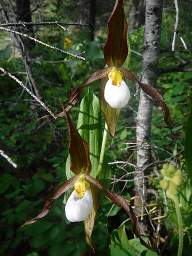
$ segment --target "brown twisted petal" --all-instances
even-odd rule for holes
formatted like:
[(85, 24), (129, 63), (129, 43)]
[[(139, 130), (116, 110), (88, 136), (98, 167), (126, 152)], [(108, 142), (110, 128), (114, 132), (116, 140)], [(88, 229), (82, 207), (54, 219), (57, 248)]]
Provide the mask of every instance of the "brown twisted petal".
[(106, 68), (99, 70), (95, 71), (82, 85), (77, 88), (73, 89), (69, 96), (69, 99), (67, 104), (64, 108), (64, 111), (58, 114), (57, 113), (57, 117), (64, 117), (66, 112), (70, 112), (68, 111), (77, 103), (84, 88), (91, 84), (91, 83), (95, 81), (100, 80), (108, 76), (108, 75), (112, 69), (112, 67), (106, 67)]
[(63, 194), (73, 186), (75, 182), (78, 178), (78, 175), (75, 176), (66, 181), (60, 186), (56, 189), (52, 196), (49, 197), (45, 202), (43, 208), (39, 214), (34, 218), (27, 221), (23, 224), (23, 226), (35, 223), (38, 220), (46, 216), (48, 213), (53, 204), (54, 200), (55, 200)]
[(132, 208), (129, 204), (128, 201), (121, 196), (117, 194), (106, 189), (99, 181), (92, 177), (88, 175), (85, 175), (85, 179), (91, 184), (95, 186), (98, 190), (102, 191), (110, 200), (118, 206), (122, 208), (128, 215), (130, 219), (132, 226), (133, 231), (135, 235), (139, 238), (141, 243), (148, 248), (154, 250), (148, 243), (143, 240), (140, 234), (139, 228), (137, 224), (138, 224), (137, 218)]
[(160, 93), (154, 86), (140, 82), (138, 78), (136, 77), (134, 73), (124, 68), (120, 68), (121, 71), (125, 77), (129, 80), (136, 81), (143, 91), (155, 101), (161, 108), (164, 114), (164, 120), (168, 127), (170, 128), (172, 127), (172, 123), (171, 118), (170, 111), (167, 105), (164, 100), (162, 95)]

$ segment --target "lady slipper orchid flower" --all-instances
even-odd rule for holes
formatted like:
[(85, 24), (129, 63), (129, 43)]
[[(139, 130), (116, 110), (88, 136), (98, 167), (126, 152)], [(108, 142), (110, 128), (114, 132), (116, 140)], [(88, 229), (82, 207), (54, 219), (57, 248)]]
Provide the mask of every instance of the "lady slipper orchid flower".
[[(127, 39), (128, 29), (128, 25), (126, 21), (124, 10), (123, 0), (116, 0), (114, 8), (108, 21), (108, 34), (106, 42), (103, 50), (104, 54), (105, 64), (107, 65), (104, 69), (98, 70), (91, 74), (87, 80), (79, 87), (72, 91), (69, 99), (68, 104), (65, 108), (65, 111), (69, 111), (71, 107), (75, 105), (77, 102), (81, 93), (85, 87), (89, 85), (93, 82), (97, 80), (101, 80), (100, 87), (100, 101), (101, 109), (104, 114), (108, 129), (111, 135), (115, 136), (116, 126), (119, 114), (119, 110), (127, 105), (130, 97), (130, 91), (122, 77), (124, 77), (131, 81), (135, 81), (144, 92), (157, 102), (162, 109), (164, 113), (164, 119), (168, 126), (171, 127), (171, 120), (169, 110), (163, 98), (156, 88), (150, 85), (144, 83), (140, 81), (134, 73), (127, 69), (123, 67), (123, 66), (128, 55), (128, 44)], [(109, 79), (105, 85), (105, 87), (103, 82), (107, 75)], [(63, 116), (63, 113), (61, 113), (57, 116)]]
[(65, 209), (65, 214), (67, 219), (71, 222), (78, 222), (86, 220), (89, 216), (93, 207), (93, 201), (92, 194), (91, 192), (89, 183), (85, 181), (84, 177), (82, 176), (74, 185), (74, 190), (71, 194), (66, 204)]
[[(149, 247), (144, 240), (140, 237), (140, 232), (137, 227), (137, 219), (132, 209), (126, 199), (115, 193), (107, 189), (96, 179), (90, 175), (91, 171), (91, 165), (88, 145), (81, 137), (78, 132), (71, 119), (69, 113), (65, 115), (68, 125), (70, 140), (69, 146), (69, 150), (71, 161), (71, 170), (75, 175), (66, 181), (58, 187), (52, 195), (45, 202), (43, 208), (40, 212), (36, 217), (25, 222), (23, 226), (31, 224), (44, 217), (48, 214), (53, 204), (53, 202), (67, 191), (73, 187), (74, 189), (67, 202), (65, 207), (65, 211), (67, 219), (71, 222), (75, 222), (84, 221), (85, 227), (86, 238), (89, 245), (91, 245), (91, 236), (94, 224), (94, 215), (90, 215), (94, 212), (93, 210), (97, 204), (96, 200), (94, 203), (96, 193), (92, 197), (92, 191), (99, 191), (103, 193), (114, 203), (118, 206), (122, 208), (129, 216), (132, 224), (134, 233), (139, 238), (141, 242), (144, 246)], [(90, 191), (92, 187), (94, 190)]]
[(108, 76), (109, 80), (107, 82), (105, 86), (104, 92), (104, 96), (105, 100), (109, 105), (109, 106), (113, 108), (118, 109), (125, 107), (127, 105), (130, 98), (130, 92), (128, 87), (123, 79), (121, 71), (115, 68), (113, 68), (111, 72), (110, 72)]

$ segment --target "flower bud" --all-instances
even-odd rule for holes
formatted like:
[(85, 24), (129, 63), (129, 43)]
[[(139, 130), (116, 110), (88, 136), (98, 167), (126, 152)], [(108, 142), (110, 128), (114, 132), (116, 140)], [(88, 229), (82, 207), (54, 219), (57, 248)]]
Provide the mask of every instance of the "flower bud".
[(172, 199), (176, 196), (180, 186), (182, 182), (182, 175), (181, 171), (174, 166), (175, 165), (169, 164), (164, 164), (163, 167), (162, 171), (161, 169), (161, 173), (163, 177), (163, 178), (160, 182), (160, 187), (166, 191), (166, 194), (168, 198)]

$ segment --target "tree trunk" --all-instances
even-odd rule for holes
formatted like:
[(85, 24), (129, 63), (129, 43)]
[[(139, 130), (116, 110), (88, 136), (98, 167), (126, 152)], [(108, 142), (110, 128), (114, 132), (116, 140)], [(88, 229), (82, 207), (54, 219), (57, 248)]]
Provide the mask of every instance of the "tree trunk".
[[(135, 174), (135, 181), (134, 179), (136, 196), (135, 203), (135, 211), (137, 216), (142, 216), (144, 212), (145, 208), (146, 198), (146, 183), (144, 177), (144, 169), (146, 172), (147, 168), (151, 161), (151, 131), (152, 113), (153, 103), (145, 93), (141, 90), (137, 117), (136, 139), (137, 143), (137, 170)], [(160, 46), (160, 31), (162, 12), (163, 4), (163, 0), (146, 0), (145, 21), (144, 44), (143, 60), (142, 71), (142, 82), (155, 86), (157, 78), (157, 74), (156, 70), (159, 52)], [(145, 218), (138, 218), (139, 223), (140, 231), (145, 234), (147, 230), (147, 225), (145, 225)]]
[[(30, 57), (30, 52), (28, 49), (27, 41), (22, 36), (14, 34), (15, 35), (12, 35), (18, 49), (22, 57), (27, 75), (28, 79), (28, 83), (30, 88), (35, 94), (37, 96), (40, 98), (40, 95), (34, 79), (33, 77), (33, 73), (31, 68), (30, 61), (31, 55)], [(20, 12), (21, 17), (24, 11), (19, 9), (19, 13), (17, 13), (15, 11), (18, 7), (16, 2), (15, 1), (7, 0), (0, 0), (0, 5), (2, 9), (4, 18), (7, 23), (17, 23), (18, 16)], [(29, 9), (30, 2), (29, 0), (27, 9), (28, 7)], [(27, 31), (19, 30), (23, 33)], [(15, 27), (12, 27), (13, 30), (15, 30)]]
[(96, 0), (90, 0), (90, 5), (89, 9), (90, 7), (89, 18), (89, 24), (90, 36), (90, 40), (93, 41), (95, 36), (95, 24), (96, 8)]
[(80, 0), (79, 3), (79, 8), (80, 12), (79, 21), (80, 24), (88, 24), (88, 31), (87, 36), (91, 41), (94, 40), (95, 27), (95, 23), (96, 5), (96, 0)]
[(144, 24), (145, 20), (145, 1), (143, 0), (132, 0), (131, 4), (131, 8), (129, 14), (129, 31), (133, 31), (132, 30), (137, 28)]
[[(30, 5), (30, 0), (16, 0), (16, 16), (17, 22), (32, 22), (32, 19)], [(33, 30), (33, 26), (28, 26), (30, 25), (21, 27), (20, 30), (22, 32), (28, 34), (31, 36), (34, 36)], [(27, 48), (32, 48), (35, 44), (35, 42), (26, 38), (23, 38), (23, 42)]]

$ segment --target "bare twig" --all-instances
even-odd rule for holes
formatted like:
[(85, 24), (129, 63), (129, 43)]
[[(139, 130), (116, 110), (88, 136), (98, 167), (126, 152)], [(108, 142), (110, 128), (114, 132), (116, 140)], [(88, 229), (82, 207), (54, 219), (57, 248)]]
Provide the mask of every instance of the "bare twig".
[[(20, 36), (21, 35), (13, 34), (13, 35), (13, 39), (14, 39), (20, 53), (22, 57), (22, 59), (24, 63), (25, 68), (28, 79), (28, 83), (31, 90), (32, 91), (33, 91), (38, 98), (41, 98), (39, 91), (36, 85), (35, 78), (34, 80), (32, 69), (30, 65), (30, 60), (31, 58), (29, 50), (28, 52), (28, 47), (33, 45), (29, 42), (31, 40), (22, 40), (25, 39)], [(1, 5), (3, 9), (3, 15), (6, 22), (7, 23), (12, 22), (16, 22), (17, 18), (16, 19), (16, 14), (14, 11), (14, 6), (13, 6), (11, 1), (8, 1), (0, 0)], [(24, 27), (21, 29), (25, 29), (25, 32), (27, 34), (31, 34), (31, 30), (26, 29)], [(19, 30), (21, 31), (19, 32), (24, 32), (24, 31)]]
[(0, 67), (0, 71), (4, 74), (8, 76), (20, 85), (30, 96), (44, 108), (55, 120), (57, 118), (53, 112), (46, 106), (44, 102), (43, 102), (36, 96), (24, 85), (22, 81), (21, 81), (15, 76), (5, 70), (3, 69), (5, 68)]
[(0, 149), (0, 155), (4, 158), (15, 168), (17, 168), (17, 164), (7, 155), (4, 151)]
[(185, 62), (187, 63), (182, 64), (184, 63), (179, 64), (176, 66), (171, 67), (159, 68), (158, 71), (158, 75), (162, 75), (167, 73), (182, 72), (191, 72), (192, 70), (191, 66), (191, 62)]
[[(127, 182), (125, 183), (129, 182), (133, 182), (135, 179), (139, 179), (137, 180), (141, 179), (145, 178), (143, 179), (148, 179), (149, 177), (153, 177), (157, 175), (153, 174), (149, 174), (151, 175), (146, 175), (142, 177), (139, 177), (131, 179), (122, 179), (122, 177), (120, 178), (113, 178), (115, 177), (111, 178), (109, 179), (114, 181), (111, 182), (111, 184), (122, 182), (123, 183)], [(156, 179), (155, 177), (154, 179)]]
[(179, 35), (178, 27), (179, 21), (179, 11), (178, 0), (174, 0), (174, 2), (176, 13), (175, 23), (174, 27), (174, 31), (172, 43), (172, 51), (175, 51), (175, 47), (176, 41), (177, 36), (179, 36), (179, 39), (180, 39), (182, 44), (183, 44), (184, 49), (187, 50), (187, 46), (183, 38), (180, 36)]
[(7, 28), (0, 26), (0, 30), (7, 32), (13, 33), (14, 34), (19, 35), (26, 38), (31, 39), (29, 40), (35, 41), (35, 42), (52, 49), (63, 53), (76, 58), (81, 60), (85, 60), (85, 58), (81, 56), (79, 55), (81, 54), (75, 54), (68, 52), (65, 51), (61, 49), (56, 47), (43, 42), (26, 34), (20, 32)]
[(28, 26), (55, 26), (59, 25), (64, 26), (86, 26), (86, 27), (90, 25), (88, 24), (72, 23), (61, 22), (55, 21), (45, 21), (43, 22), (24, 22), (20, 23), (22, 22), (16, 23), (6, 23), (0, 24), (0, 26), (5, 27), (9, 27), (16, 26), (14, 27), (25, 26), (23, 27)]
[(178, 29), (179, 15), (178, 1), (176, 0), (174, 0), (175, 7), (176, 13), (175, 23), (174, 27), (174, 31), (172, 43), (172, 51), (176, 50), (175, 49), (176, 37), (177, 37)]
[(184, 37), (179, 36), (181, 37), (179, 37), (182, 43), (185, 50), (187, 50), (187, 46), (183, 38)]

